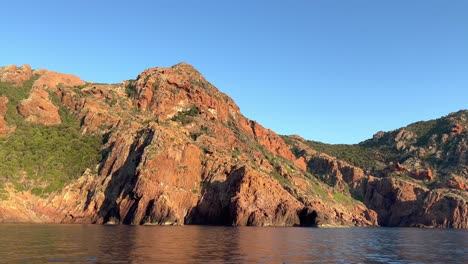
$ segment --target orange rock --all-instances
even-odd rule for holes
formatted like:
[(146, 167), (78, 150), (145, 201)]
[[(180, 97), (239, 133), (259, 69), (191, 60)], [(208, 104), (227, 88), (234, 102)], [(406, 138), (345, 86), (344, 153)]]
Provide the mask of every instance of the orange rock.
[(240, 124), (246, 132), (250, 134), (255, 138), (257, 142), (263, 146), (270, 152), (275, 155), (280, 156), (295, 163), (297, 162), (298, 167), (304, 170), (306, 169), (306, 164), (297, 159), (288, 147), (282, 138), (272, 131), (265, 128), (256, 122), (249, 120), (245, 119), (241, 120)]
[(417, 170), (416, 172), (410, 173), (410, 175), (411, 177), (419, 180), (430, 181), (434, 179), (432, 170), (430, 169), (426, 169), (428, 170)]
[(4, 118), (5, 115), (7, 111), (7, 107), (8, 99), (7, 97), (0, 97), (0, 137), (6, 135), (10, 129), (9, 128)]
[(41, 74), (40, 78), (35, 81), (33, 85), (33, 89), (42, 89), (47, 88), (54, 92), (57, 92), (59, 87), (73, 87), (85, 85), (86, 83), (78, 77), (73, 75), (60, 73), (44, 70), (38, 70), (34, 72)]
[(300, 157), (294, 161), (294, 163), (297, 167), (303, 169), (301, 170), (305, 170), (307, 169), (307, 165), (305, 160), (304, 157)]
[(230, 215), (233, 225), (273, 226), (287, 226), (300, 225), (301, 221), (299, 212), (305, 207), (289, 193), (283, 189), (279, 183), (263, 174), (243, 168), (240, 168), (233, 177), (239, 177), (239, 181), (234, 184), (237, 190), (236, 195), (230, 199)]
[(457, 177), (453, 177), (448, 180), (447, 185), (448, 188), (456, 189), (464, 191), (468, 189), (463, 179)]
[[(12, 203), (0, 203), (0, 220), (36, 221), (71, 223), (109, 223), (179, 225), (185, 224), (268, 225), (279, 225), (283, 226), (328, 224), (347, 225), (375, 225), (377, 215), (359, 202), (351, 203), (332, 201), (336, 190), (344, 191), (346, 182), (354, 183), (364, 177), (363, 171), (330, 157), (314, 157), (315, 161), (308, 157), (295, 157), (282, 138), (272, 131), (242, 116), (236, 104), (208, 82), (190, 65), (183, 63), (170, 68), (152, 68), (141, 73), (136, 80), (120, 85), (89, 85), (77, 88), (70, 88), (86, 84), (77, 77), (43, 70), (34, 71), (41, 77), (34, 83), (31, 95), (18, 106), (18, 110), (28, 121), (49, 124), (59, 122), (57, 108), (50, 100), (48, 93), (54, 93), (61, 104), (74, 114), (80, 122), (83, 133), (96, 133), (105, 136), (105, 144), (102, 149), (103, 157), (95, 174), (91, 168), (79, 179), (68, 184), (64, 189), (45, 198), (28, 195), (14, 195), (23, 198), (32, 198), (29, 203), (19, 203), (15, 210), (2, 211), (2, 208), (11, 208)], [(308, 164), (320, 166), (330, 174), (329, 183), (336, 182), (333, 188), (315, 179), (311, 180), (305, 172)], [(170, 121), (182, 111), (194, 108), (199, 110), (190, 122)], [(125, 87), (133, 89), (131, 97), (126, 94)]]
[(24, 65), (18, 68), (18, 67), (14, 65), (10, 65), (3, 68), (0, 68), (0, 82), (3, 82), (10, 83), (18, 87), (22, 86), (24, 82), (28, 81), (33, 75), (33, 73), (30, 66), (28, 65)]
[(2, 116), (6, 114), (8, 107), (7, 109), (8, 98), (4, 96), (0, 97), (0, 115), (2, 115)]
[(239, 109), (232, 100), (224, 94), (220, 92), (205, 80), (203, 76), (190, 65), (185, 63), (182, 63), (170, 68), (154, 68), (148, 69), (141, 73), (135, 82), (136, 100), (136, 104), (139, 109), (152, 112), (154, 116), (161, 120), (167, 120), (177, 115), (180, 111), (185, 110), (191, 107), (196, 107), (201, 110), (201, 115), (209, 119), (216, 119), (222, 122), (227, 122), (232, 118), (240, 114)]
[(28, 123), (29, 122), (38, 124), (51, 125), (56, 125), (61, 123), (61, 119), (58, 111), (59, 107), (55, 105), (50, 101), (48, 92), (44, 90), (40, 89), (33, 89), (28, 99), (22, 100), (18, 106), (18, 113), (22, 115)]
[(468, 206), (464, 200), (456, 198), (437, 190), (431, 191), (415, 183), (395, 178), (369, 178), (359, 183), (359, 188), (365, 204), (370, 208), (375, 210), (378, 214), (379, 224), (386, 226), (428, 226), (435, 227), (468, 228), (468, 223), (465, 219), (468, 212)]
[(451, 130), (451, 134), (452, 133), (456, 135), (461, 134), (463, 130), (463, 128), (461, 124), (460, 123), (456, 123), (456, 124), (452, 126)]
[(396, 164), (396, 170), (401, 171), (403, 171), (407, 169), (405, 168), (404, 168), (398, 161)]
[(390, 166), (390, 168), (392, 171), (405, 172), (410, 172), (410, 170), (405, 167), (398, 162), (397, 162), (395, 166), (394, 167)]

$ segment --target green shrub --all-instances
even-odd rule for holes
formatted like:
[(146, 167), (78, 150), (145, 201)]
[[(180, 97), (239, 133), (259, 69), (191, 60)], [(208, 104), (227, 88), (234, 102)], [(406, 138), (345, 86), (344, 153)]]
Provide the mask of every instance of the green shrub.
[[(8, 124), (17, 126), (15, 132), (0, 140), (0, 181), (10, 181), (19, 192), (28, 188), (29, 184), (23, 183), (40, 183), (40, 187), (31, 186), (34, 194), (46, 194), (59, 189), (67, 182), (80, 176), (88, 168), (94, 167), (101, 160), (100, 150), (102, 143), (102, 137), (97, 135), (81, 135), (79, 122), (65, 107), (60, 106), (59, 111), (62, 120), (62, 124), (51, 126), (27, 123), (16, 111), (16, 106), (21, 100), (27, 97), (33, 83), (31, 81), (22, 88), (11, 87), (7, 84), (0, 83), (0, 94), (9, 97), (7, 120)], [(51, 100), (57, 104), (61, 105), (55, 95), (51, 93)]]
[(194, 86), (200, 87), (204, 89), (209, 89), (210, 87), (210, 86), (206, 81), (196, 80), (190, 80), (190, 83)]
[(198, 137), (202, 135), (202, 132), (198, 131), (200, 132), (192, 132), (190, 133), (190, 137), (195, 141), (196, 141)]
[(178, 112), (179, 113), (170, 120), (180, 122), (184, 125), (188, 124), (194, 121), (194, 117), (195, 117), (201, 114), (201, 112), (199, 108), (195, 106), (193, 106), (189, 108), (189, 109)]
[(5, 96), (9, 99), (7, 106), (7, 112), (5, 116), (5, 119), (9, 125), (15, 125), (18, 123), (22, 122), (22, 117), (18, 113), (16, 108), (20, 101), (24, 99), (28, 98), (30, 92), (32, 88), (34, 81), (38, 79), (38, 76), (36, 75), (26, 82), (24, 83), (23, 87), (15, 87), (10, 84), (0, 82), (0, 97)]
[(345, 194), (338, 192), (334, 192), (333, 195), (334, 200), (339, 203), (347, 205), (353, 205), (358, 203), (359, 202), (355, 200), (351, 197)]
[(129, 98), (134, 98), (136, 96), (136, 92), (135, 81), (133, 80), (129, 80), (128, 83), (125, 88), (125, 92)]
[(286, 186), (291, 186), (292, 184), (289, 179), (287, 179), (281, 175), (277, 172), (276, 171), (272, 171), (270, 174), (273, 178), (277, 180), (283, 187)]

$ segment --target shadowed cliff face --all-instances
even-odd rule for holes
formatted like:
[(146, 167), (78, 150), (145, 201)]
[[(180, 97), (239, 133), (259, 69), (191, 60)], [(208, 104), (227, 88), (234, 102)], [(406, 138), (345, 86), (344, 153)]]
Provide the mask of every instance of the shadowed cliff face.
[[(361, 169), (324, 154), (317, 155), (300, 140), (307, 154), (295, 155), (282, 137), (243, 116), (233, 101), (208, 82), (190, 65), (184, 63), (168, 68), (153, 68), (145, 70), (136, 79), (113, 85), (86, 83), (75, 76), (43, 70), (28, 71), (10, 67), (0, 69), (3, 85), (11, 85), (10, 89), (24, 89), (24, 96), (14, 102), (19, 118), (31, 126), (52, 127), (65, 124), (70, 117), (78, 121), (83, 137), (97, 135), (104, 139), (99, 147), (101, 159), (98, 163), (88, 165), (84, 172), (64, 183), (63, 187), (39, 195), (33, 191), (45, 176), (24, 173), (19, 177), (3, 177), (0, 205), (0, 221), (84, 223), (147, 224), (166, 225), (203, 224), (273, 226), (365, 226), (390, 223), (380, 219), (388, 219), (387, 200), (378, 203), (369, 193), (372, 188), (379, 189)], [(15, 135), (9, 120), (0, 118), (0, 131), (7, 140)], [(442, 200), (441, 205), (454, 202), (442, 193), (420, 201), (431, 205)], [(430, 219), (440, 210), (433, 206), (420, 219)], [(0, 117), (5, 116), (1, 108), (13, 101), (0, 97)], [(452, 222), (467, 220), (462, 211)], [(411, 219), (398, 222), (412, 225)], [(18, 181), (26, 188), (18, 189)], [(30, 86), (26, 85), (27, 80), (33, 81)], [(63, 111), (68, 111), (70, 115), (64, 116)]]

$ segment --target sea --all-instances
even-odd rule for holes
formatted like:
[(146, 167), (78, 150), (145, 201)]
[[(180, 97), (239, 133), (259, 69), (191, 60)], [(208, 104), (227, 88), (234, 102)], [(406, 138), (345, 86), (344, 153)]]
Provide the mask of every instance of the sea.
[(468, 230), (450, 229), (384, 228), (312, 228), (290, 227), (230, 227), (208, 226), (132, 226), (32, 224), (0, 224), (0, 263), (282, 263), (468, 263)]

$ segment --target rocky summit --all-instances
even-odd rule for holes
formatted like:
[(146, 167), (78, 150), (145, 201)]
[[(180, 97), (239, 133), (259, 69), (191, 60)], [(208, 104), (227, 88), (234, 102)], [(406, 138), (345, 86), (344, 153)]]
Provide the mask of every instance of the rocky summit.
[(371, 139), (356, 145), (329, 145), (303, 139), (298, 136), (282, 136), (243, 116), (233, 100), (218, 90), (189, 64), (182, 63), (168, 68), (153, 68), (145, 70), (135, 79), (116, 84), (99, 84), (86, 82), (75, 76), (46, 70), (33, 70), (28, 65), (0, 67), (0, 205), (0, 222), (71, 223), (170, 225), (198, 224), (250, 226), (402, 226), (468, 228), (467, 163), (468, 111), (464, 110), (433, 121), (421, 122), (390, 132), (379, 132)]

